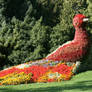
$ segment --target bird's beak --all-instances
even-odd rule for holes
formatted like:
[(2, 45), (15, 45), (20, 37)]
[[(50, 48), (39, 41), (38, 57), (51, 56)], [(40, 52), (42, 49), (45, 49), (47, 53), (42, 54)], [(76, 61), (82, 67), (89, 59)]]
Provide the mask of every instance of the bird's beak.
[(83, 21), (84, 22), (88, 22), (88, 18), (84, 18)]

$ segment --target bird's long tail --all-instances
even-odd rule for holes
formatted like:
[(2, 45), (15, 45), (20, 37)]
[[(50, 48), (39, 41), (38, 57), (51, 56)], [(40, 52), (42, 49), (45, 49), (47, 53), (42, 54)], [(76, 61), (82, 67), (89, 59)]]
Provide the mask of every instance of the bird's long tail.
[(3, 85), (13, 85), (18, 84), (37, 82), (58, 82), (63, 80), (67, 80), (71, 79), (71, 78), (74, 74), (76, 69), (78, 68), (79, 64), (78, 62), (74, 63), (70, 62), (57, 61), (43, 60), (38, 60), (34, 62), (31, 61), (27, 63), (22, 64), (8, 68), (1, 71), (0, 72), (0, 84)]

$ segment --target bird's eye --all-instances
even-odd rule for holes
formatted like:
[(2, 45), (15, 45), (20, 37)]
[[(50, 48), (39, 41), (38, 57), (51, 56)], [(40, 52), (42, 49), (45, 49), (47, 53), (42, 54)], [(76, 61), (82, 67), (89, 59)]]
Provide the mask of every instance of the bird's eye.
[(79, 23), (77, 22), (75, 23), (76, 27)]
[(83, 18), (80, 18), (80, 20), (83, 20)]

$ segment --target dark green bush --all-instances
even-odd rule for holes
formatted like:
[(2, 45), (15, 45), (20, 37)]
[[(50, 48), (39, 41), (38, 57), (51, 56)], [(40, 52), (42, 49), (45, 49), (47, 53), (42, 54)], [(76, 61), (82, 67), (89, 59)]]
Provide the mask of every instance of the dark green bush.
[[(61, 45), (67, 41), (72, 40), (74, 36), (74, 29), (72, 25), (72, 20), (74, 15), (78, 13), (83, 13), (88, 16), (92, 19), (91, 12), (91, 0), (1, 0), (0, 3), (0, 46), (0, 65), (1, 69), (2, 69), (9, 66), (18, 64), (26, 62), (32, 60), (40, 59), (45, 57), (45, 56), (53, 51), (60, 45)], [(91, 21), (88, 28), (89, 32), (90, 37), (92, 33), (91, 25)], [(88, 63), (91, 60), (87, 60)]]

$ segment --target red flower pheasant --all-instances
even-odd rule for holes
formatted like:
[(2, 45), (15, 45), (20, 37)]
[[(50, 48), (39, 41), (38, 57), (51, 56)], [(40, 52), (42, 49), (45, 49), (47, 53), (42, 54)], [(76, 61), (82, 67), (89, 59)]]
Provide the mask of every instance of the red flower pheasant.
[(57, 61), (55, 60), (60, 61), (60, 60), (67, 61), (72, 61), (72, 62), (80, 60), (86, 53), (89, 47), (88, 48), (89, 44), (89, 40), (88, 35), (85, 28), (85, 25), (88, 20), (88, 18), (82, 14), (79, 14), (75, 15), (75, 16), (73, 20), (73, 24), (75, 28), (76, 32), (75, 30), (75, 35), (73, 40), (66, 43), (62, 45), (53, 52), (46, 57), (45, 59), (50, 60), (52, 60)]
[[(73, 20), (73, 24), (75, 28), (75, 35), (73, 40), (68, 42), (64, 44), (58, 48), (44, 59), (33, 62), (30, 61), (30, 62), (11, 67), (4, 70), (0, 71), (0, 84), (3, 85), (20, 84), (21, 81), (21, 83), (38, 82), (51, 82), (56, 81), (69, 80), (73, 75), (76, 71), (80, 64), (79, 60), (85, 55), (88, 50), (89, 46), (89, 40), (85, 27), (85, 25), (88, 20), (89, 19), (85, 16), (81, 14), (77, 14), (74, 18)], [(19, 79), (23, 78), (22, 79), (22, 80)], [(25, 77), (25, 81), (24, 79)], [(64, 62), (65, 61), (67, 62)]]

